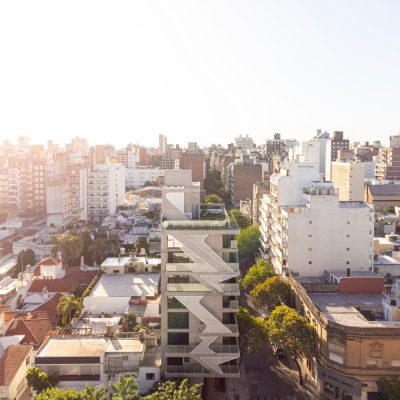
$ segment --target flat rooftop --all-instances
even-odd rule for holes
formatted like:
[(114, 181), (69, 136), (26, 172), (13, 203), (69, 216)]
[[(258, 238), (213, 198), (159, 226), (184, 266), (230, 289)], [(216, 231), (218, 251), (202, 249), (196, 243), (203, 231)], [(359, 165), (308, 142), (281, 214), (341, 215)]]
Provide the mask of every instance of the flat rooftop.
[(37, 357), (100, 357), (104, 352), (106, 345), (108, 339), (95, 337), (85, 338), (76, 337), (74, 338), (50, 338), (46, 344), (41, 348), (37, 354)]
[(116, 297), (147, 296), (156, 296), (160, 277), (160, 273), (146, 273), (144, 274), (121, 274), (111, 275), (103, 274), (88, 297)]
[(101, 267), (109, 267), (124, 266), (132, 262), (141, 262), (145, 264), (156, 265), (160, 264), (162, 259), (158, 258), (152, 258), (140, 257), (142, 256), (136, 257), (125, 256), (123, 257), (107, 257), (101, 265)]
[[(350, 274), (349, 278), (382, 278), (382, 276), (378, 274), (371, 271), (351, 271)], [(347, 276), (347, 272), (345, 271), (333, 271), (335, 272), (330, 272), (328, 273), (332, 275), (339, 278), (346, 278)]]
[(119, 353), (123, 352), (128, 353), (142, 353), (144, 349), (144, 344), (138, 339), (128, 338), (130, 339), (111, 339), (107, 344), (105, 350), (106, 353)]
[(320, 311), (330, 320), (339, 324), (350, 327), (379, 328), (396, 327), (400, 327), (400, 321), (389, 321), (381, 320), (369, 321), (361, 314), (357, 307), (364, 309), (369, 309), (382, 307), (383, 301), (386, 297), (384, 294), (351, 294), (329, 293), (308, 293), (309, 297)]

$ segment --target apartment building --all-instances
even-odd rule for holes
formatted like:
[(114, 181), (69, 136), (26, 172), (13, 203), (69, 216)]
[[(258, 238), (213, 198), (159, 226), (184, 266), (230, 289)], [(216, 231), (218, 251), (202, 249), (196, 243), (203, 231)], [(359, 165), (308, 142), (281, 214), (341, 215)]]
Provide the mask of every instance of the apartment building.
[(247, 133), (246, 136), (242, 136), (241, 133), (239, 136), (235, 138), (235, 143), (236, 147), (241, 149), (244, 150), (252, 150), (253, 148), (253, 140)]
[(204, 185), (204, 181), (206, 174), (206, 167), (203, 153), (195, 153), (185, 152), (180, 155), (179, 161), (179, 169), (190, 170), (192, 171), (192, 182), (199, 182), (201, 190), (203, 189)]
[(241, 200), (251, 199), (253, 194), (253, 184), (263, 180), (263, 170), (261, 164), (256, 164), (246, 155), (242, 155), (241, 158), (230, 164), (227, 170), (227, 178), (226, 176), (227, 190), (231, 192), (232, 200), (232, 204), (238, 207)]
[(272, 175), (270, 181), (270, 195), (264, 195), (261, 207), (260, 227), (261, 237), (261, 251), (265, 257), (270, 259), (276, 271), (280, 273), (290, 270), (301, 275), (310, 276), (317, 276), (323, 274), (325, 270), (340, 270), (344, 268), (368, 269), (372, 265), (373, 239), (373, 211), (367, 204), (361, 201), (352, 201), (346, 202), (340, 201), (333, 185), (329, 182), (323, 182), (319, 176), (318, 165), (314, 163), (288, 163), (286, 168), (282, 168), (280, 173)]
[[(381, 148), (379, 153), (378, 160), (376, 164), (375, 175), (376, 179), (381, 180), (400, 180), (400, 146), (395, 147)], [(392, 143), (397, 144), (397, 142), (395, 141)]]
[(332, 161), (332, 171), (331, 176), (335, 189), (338, 191), (339, 201), (364, 201), (364, 189), (365, 167), (364, 163), (349, 161)]
[(160, 177), (164, 176), (164, 170), (156, 168), (148, 168), (145, 167), (141, 168), (125, 168), (125, 184), (127, 187), (138, 188), (145, 186), (145, 182), (157, 182)]
[(88, 172), (88, 185), (87, 189), (88, 207), (88, 221), (101, 221), (103, 218), (116, 212), (117, 207), (124, 204), (125, 196), (125, 167), (120, 164), (103, 164), (95, 166), (94, 169)]
[(162, 256), (161, 273), (161, 342), (163, 358), (162, 364), (164, 378), (227, 378), (239, 376), (239, 364), (238, 329), (236, 315), (238, 308), (239, 287), (236, 281), (239, 272), (236, 237), (240, 230), (230, 220), (226, 211), (222, 206), (200, 205), (200, 185), (192, 182), (190, 171), (182, 170), (166, 171), (162, 200), (162, 215), (163, 221), (161, 239)]

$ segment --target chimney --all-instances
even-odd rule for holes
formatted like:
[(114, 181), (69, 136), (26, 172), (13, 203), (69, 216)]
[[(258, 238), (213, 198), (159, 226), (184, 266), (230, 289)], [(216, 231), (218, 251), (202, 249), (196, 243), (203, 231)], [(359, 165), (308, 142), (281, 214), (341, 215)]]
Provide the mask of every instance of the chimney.
[(347, 268), (346, 272), (346, 276), (349, 277), (351, 276), (351, 269), (349, 268)]

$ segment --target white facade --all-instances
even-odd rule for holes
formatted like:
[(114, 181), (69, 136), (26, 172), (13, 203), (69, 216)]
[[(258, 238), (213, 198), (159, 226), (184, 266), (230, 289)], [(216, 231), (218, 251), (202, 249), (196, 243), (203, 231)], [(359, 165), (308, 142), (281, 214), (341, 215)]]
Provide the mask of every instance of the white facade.
[(91, 221), (100, 221), (105, 217), (114, 214), (116, 211), (117, 207), (123, 205), (125, 200), (125, 167), (120, 164), (103, 164), (95, 166), (93, 170), (88, 173), (88, 219)]
[(137, 188), (143, 187), (147, 181), (152, 182), (156, 182), (160, 176), (164, 176), (165, 171), (161, 169), (151, 168), (126, 168), (125, 171), (125, 182), (126, 186)]
[(261, 250), (265, 257), (270, 258), (275, 269), (281, 273), (287, 269), (304, 276), (316, 276), (323, 275), (325, 271), (336, 271), (351, 268), (359, 270), (368, 270), (372, 263), (373, 245), (373, 212), (367, 204), (355, 201), (341, 202), (332, 184), (318, 181), (316, 164), (309, 164), (293, 163), (279, 173), (271, 175), (271, 193), (263, 197), (260, 220), (261, 242)]
[(365, 167), (363, 162), (344, 161), (332, 161), (332, 171), (331, 176), (335, 189), (337, 189), (340, 201), (363, 201), (364, 197), (364, 189)]

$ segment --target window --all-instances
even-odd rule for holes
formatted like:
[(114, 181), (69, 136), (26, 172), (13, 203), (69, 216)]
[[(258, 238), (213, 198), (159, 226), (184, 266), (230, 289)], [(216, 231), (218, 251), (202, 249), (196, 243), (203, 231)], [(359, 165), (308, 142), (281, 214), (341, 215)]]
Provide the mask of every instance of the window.
[(312, 251), (312, 248), (308, 248), (308, 251)]
[(312, 236), (312, 234), (309, 234), (308, 237), (311, 238)]
[(169, 312), (168, 315), (168, 329), (189, 329), (189, 313), (187, 312)]
[(350, 248), (346, 248), (346, 251), (350, 251)]
[(349, 264), (351, 263), (348, 261), (346, 261), (347, 266)]
[(351, 236), (348, 234), (345, 236), (349, 238)]
[(350, 224), (350, 221), (347, 221), (347, 224)]
[(146, 373), (146, 380), (155, 380), (155, 373)]
[(308, 264), (312, 264), (312, 261), (309, 261)]
[(312, 221), (310, 219), (309, 224), (312, 224)]
[(168, 332), (168, 345), (188, 345), (189, 343), (189, 333), (183, 332)]

